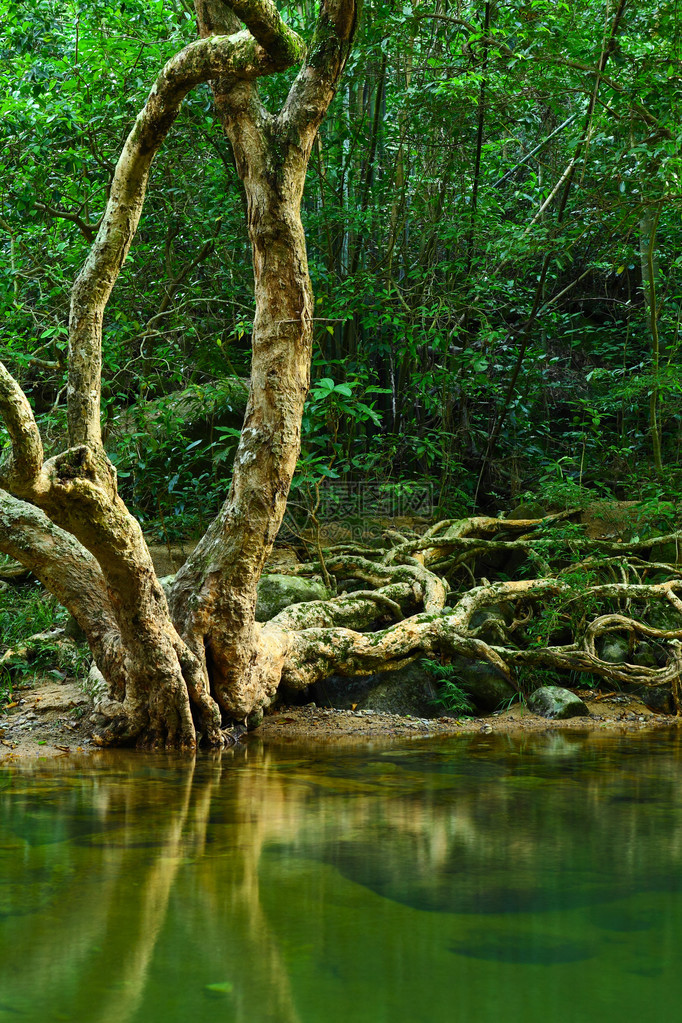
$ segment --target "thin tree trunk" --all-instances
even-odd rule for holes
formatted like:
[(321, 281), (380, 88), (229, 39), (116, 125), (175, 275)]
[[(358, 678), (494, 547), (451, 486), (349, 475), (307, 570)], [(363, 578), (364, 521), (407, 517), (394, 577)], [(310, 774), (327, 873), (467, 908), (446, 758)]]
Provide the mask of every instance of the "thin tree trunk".
[[(502, 404), (492, 427), (479, 474), (474, 500), (476, 506), (481, 485), (493, 457), (502, 429), (510, 410), (517, 382), (531, 337), (531, 332), (541, 308), (549, 268), (556, 248), (552, 245), (544, 256), (531, 311), (519, 338), (520, 344), (518, 354)], [(556, 220), (556, 231), (563, 222), (577, 163), (591, 135), (593, 117), (598, 97), (602, 76), (614, 47), (628, 0), (620, 0), (612, 21), (608, 36), (603, 45), (589, 104), (585, 116), (584, 128), (572, 158), (552, 194), (563, 184)]]
[(660, 348), (658, 328), (658, 315), (656, 291), (657, 272), (656, 247), (656, 236), (663, 203), (659, 202), (655, 212), (647, 206), (640, 221), (640, 254), (643, 294), (651, 338), (651, 354), (652, 380), (649, 402), (649, 415), (654, 469), (659, 476), (663, 471), (662, 454), (662, 439), (659, 412), (660, 384)]

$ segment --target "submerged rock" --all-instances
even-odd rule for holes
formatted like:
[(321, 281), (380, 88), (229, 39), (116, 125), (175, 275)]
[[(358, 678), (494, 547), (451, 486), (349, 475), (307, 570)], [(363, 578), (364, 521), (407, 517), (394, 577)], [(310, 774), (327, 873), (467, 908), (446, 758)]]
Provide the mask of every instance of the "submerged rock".
[(546, 686), (538, 689), (527, 698), (527, 706), (532, 712), (549, 719), (563, 719), (581, 716), (589, 716), (589, 710), (583, 701), (572, 692), (564, 688), (556, 686)]
[(299, 577), (279, 574), (269, 574), (262, 576), (258, 584), (258, 597), (256, 611), (256, 620), (260, 622), (269, 621), (286, 608), (294, 604), (327, 599), (330, 594), (321, 582)]
[(594, 950), (588, 943), (571, 940), (539, 931), (520, 934), (512, 932), (492, 932), (475, 934), (468, 940), (463, 940), (450, 947), (450, 951), (458, 955), (489, 961), (509, 963), (539, 965), (551, 965), (581, 961), (589, 958), (594, 954)]
[(657, 925), (657, 915), (653, 910), (638, 908), (634, 909), (628, 905), (615, 905), (608, 903), (598, 905), (592, 908), (590, 915), (591, 922), (602, 929), (614, 932), (637, 932), (651, 930)]

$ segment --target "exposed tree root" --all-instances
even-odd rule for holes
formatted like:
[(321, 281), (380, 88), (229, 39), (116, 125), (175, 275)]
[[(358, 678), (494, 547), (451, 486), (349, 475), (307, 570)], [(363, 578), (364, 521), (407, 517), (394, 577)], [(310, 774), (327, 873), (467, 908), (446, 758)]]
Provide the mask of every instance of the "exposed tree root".
[[(170, 59), (160, 72), (124, 145), (94, 242), (71, 293), (66, 450), (45, 460), (41, 435), (25, 393), (0, 363), (0, 414), (12, 443), (0, 462), (0, 550), (30, 569), (78, 620), (108, 689), (96, 721), (99, 742), (193, 749), (200, 739), (212, 747), (225, 743), (225, 727), (256, 713), (273, 700), (281, 683), (299, 690), (330, 674), (363, 675), (407, 664), (418, 656), (484, 659), (520, 688), (528, 668), (591, 673), (616, 684), (668, 685), (679, 709), (680, 641), (682, 634), (682, 573), (678, 568), (681, 533), (621, 545), (582, 537), (569, 511), (540, 520), (504, 520), (481, 516), (438, 522), (420, 536), (387, 530), (383, 547), (317, 549), (318, 561), (299, 568), (300, 573), (319, 573), (339, 591), (333, 599), (289, 608), (263, 627), (255, 622), (257, 583), (280, 526), (300, 447), (300, 427), (309, 379), (314, 307), (300, 208), (307, 165), (318, 128), (335, 93), (352, 44), (357, 15), (355, 0), (321, 0), (317, 25), (309, 48), (282, 20), (270, 0), (195, 3), (200, 38)], [(231, 145), (246, 200), (256, 299), (249, 397), (230, 487), (222, 509), (178, 575), (167, 604), (140, 527), (118, 495), (116, 471), (103, 448), (100, 419), (102, 327), (106, 303), (134, 238), (152, 163), (190, 88), (212, 82), (216, 110)], [(255, 80), (302, 63), (278, 115), (264, 108), (255, 92)], [(614, 633), (629, 637), (625, 658), (605, 658), (605, 640)], [(646, 640), (650, 664), (638, 664)], [(486, 616), (497, 610), (495, 626), (486, 629)]]
[[(682, 659), (682, 570), (660, 557), (667, 548), (676, 552), (682, 531), (629, 544), (583, 537), (566, 516), (524, 522), (479, 518), (437, 524), (419, 537), (387, 532), (383, 547), (355, 553), (348, 544), (322, 552), (331, 581), (339, 592), (335, 598), (290, 606), (268, 623), (256, 626), (255, 653), (243, 678), (241, 672), (218, 692), (204, 650), (220, 642), (221, 631), (180, 636), (163, 614), (163, 603), (152, 581), (147, 602), (158, 609), (143, 630), (139, 617), (131, 625), (115, 606), (116, 591), (104, 586), (98, 564), (74, 538), (46, 520), (37, 508), (4, 496), (5, 535), (20, 529), (23, 547), (10, 546), (69, 606), (84, 626), (109, 688), (98, 704), (95, 730), (98, 743), (193, 749), (199, 742), (217, 748), (230, 739), (229, 727), (271, 703), (281, 685), (299, 691), (333, 674), (351, 678), (399, 668), (422, 656), (447, 661), (456, 656), (488, 662), (519, 691), (534, 687), (549, 670), (575, 682), (577, 673), (612, 687), (666, 689), (679, 712)], [(621, 657), (604, 656), (609, 638), (620, 636)], [(319, 561), (297, 566), (297, 575), (319, 573)], [(505, 575), (512, 566), (518, 578), (489, 580), (497, 572)], [(153, 661), (143, 654), (148, 645), (155, 647)], [(545, 575), (527, 578), (540, 564)]]
[[(682, 656), (682, 573), (677, 565), (659, 559), (662, 547), (679, 544), (682, 532), (627, 543), (588, 539), (568, 523), (571, 512), (541, 520), (505, 520), (480, 517), (436, 524), (423, 535), (408, 538), (391, 531), (385, 534), (385, 547), (353, 556), (348, 544), (324, 551), (326, 567), (340, 588), (352, 580), (364, 588), (327, 601), (291, 606), (262, 628), (263, 643), (284, 650), (282, 681), (289, 689), (302, 689), (332, 674), (353, 677), (399, 668), (420, 656), (446, 659), (456, 655), (489, 662), (518, 689), (524, 687), (524, 671), (572, 673), (594, 676), (610, 687), (667, 688), (679, 711)], [(541, 564), (545, 577), (489, 582), (501, 555), (515, 558), (518, 576), (528, 575)], [(601, 656), (607, 638), (615, 634), (628, 640), (628, 650), (616, 663)], [(495, 632), (495, 639), (482, 639), (479, 619), (496, 610), (501, 612), (487, 632)], [(297, 567), (298, 575), (319, 572), (319, 561)], [(641, 663), (643, 650), (657, 665)]]

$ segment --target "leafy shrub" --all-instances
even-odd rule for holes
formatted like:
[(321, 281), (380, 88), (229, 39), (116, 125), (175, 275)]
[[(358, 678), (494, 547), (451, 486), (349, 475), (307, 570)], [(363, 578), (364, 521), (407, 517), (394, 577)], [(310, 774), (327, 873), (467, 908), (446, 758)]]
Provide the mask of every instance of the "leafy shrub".
[(458, 683), (461, 681), (457, 675), (454, 666), (427, 659), (421, 659), (420, 666), (433, 677), (439, 691), (434, 700), (436, 705), (460, 716), (473, 716), (474, 708), (467, 694)]

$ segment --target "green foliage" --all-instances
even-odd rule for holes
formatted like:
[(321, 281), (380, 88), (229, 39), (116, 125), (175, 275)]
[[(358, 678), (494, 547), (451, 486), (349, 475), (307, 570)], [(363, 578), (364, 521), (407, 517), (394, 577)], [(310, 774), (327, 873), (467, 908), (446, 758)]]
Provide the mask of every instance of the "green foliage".
[(590, 676), (582, 675), (573, 678), (574, 673), (563, 674), (550, 668), (524, 666), (518, 670), (518, 683), (526, 697), (536, 690), (546, 686), (571, 688), (576, 685), (583, 686), (589, 685)]
[(0, 641), (5, 648), (19, 645), (35, 633), (42, 632), (64, 625), (68, 618), (68, 612), (58, 604), (52, 596), (44, 591), (38, 583), (20, 587), (8, 587), (0, 591)]
[(434, 680), (438, 687), (439, 692), (433, 703), (461, 717), (473, 716), (474, 712), (473, 706), (467, 694), (458, 683), (459, 678), (453, 666), (428, 659), (420, 659), (420, 665)]
[[(68, 612), (38, 585), (19, 587), (8, 587), (0, 592), (0, 642), (3, 649), (22, 647), (34, 634), (45, 632), (64, 625), (68, 618)], [(55, 673), (61, 678), (65, 672), (78, 676), (84, 671), (86, 653), (53, 642), (48, 639), (30, 643), (27, 658), (15, 657), (5, 662), (0, 669), (0, 701), (11, 698), (13, 685), (19, 680), (28, 681), (38, 674)]]
[(527, 634), (531, 644), (541, 647), (561, 641), (563, 634), (570, 643), (572, 636), (580, 635), (585, 626), (600, 614), (600, 599), (585, 591), (598, 583), (597, 573), (581, 567), (567, 569), (559, 576), (566, 589), (560, 597), (541, 607), (536, 617), (527, 627)]
[[(682, 432), (682, 385), (679, 372), (682, 234), (676, 209), (682, 163), (678, 138), (682, 95), (675, 10), (652, 0), (629, 6), (617, 33), (589, 124), (585, 120), (604, 40), (594, 26), (607, 24), (613, 13), (603, 2), (492, 4), (489, 31), (482, 32), (483, 5), (464, 0), (453, 20), (430, 0), (416, 8), (373, 0), (366, 7), (344, 80), (313, 153), (302, 207), (315, 295), (315, 366), (304, 421), (296, 491), (327, 478), (384, 482), (431, 481), (452, 515), (510, 502), (528, 490), (557, 507), (582, 505), (596, 495), (632, 499), (653, 491), (671, 501), (682, 488), (679, 471), (652, 468), (651, 411), (653, 397), (666, 465), (678, 465)], [(151, 84), (165, 61), (196, 36), (191, 5), (181, 2), (39, 0), (27, 6), (0, 0), (0, 312), (4, 323), (0, 357), (17, 376), (36, 410), (50, 453), (63, 446), (69, 289), (88, 251), (87, 237), (102, 213), (113, 166)], [(140, 230), (107, 310), (104, 327), (104, 415), (109, 424), (146, 401), (170, 402), (169, 395), (196, 387), (208, 402), (221, 377), (248, 377), (254, 288), (241, 185), (213, 113), (209, 88), (194, 89), (154, 166)], [(225, 494), (237, 426), (223, 424), (199, 438), (181, 424), (165, 439), (136, 426), (110, 442), (125, 498), (150, 528), (171, 538), (201, 529)], [(642, 224), (653, 212), (658, 216), (655, 249), (659, 357), (655, 361), (642, 277)], [(269, 110), (280, 108), (294, 70), (258, 86)], [(289, 24), (308, 34), (315, 5), (282, 3)], [(587, 133), (561, 216), (562, 178)]]

